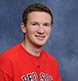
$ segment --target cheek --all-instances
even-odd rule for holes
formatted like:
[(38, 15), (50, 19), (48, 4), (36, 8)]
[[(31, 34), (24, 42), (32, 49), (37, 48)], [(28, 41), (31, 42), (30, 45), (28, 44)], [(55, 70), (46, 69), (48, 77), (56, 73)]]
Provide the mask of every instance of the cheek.
[(32, 35), (37, 31), (33, 28), (29, 28), (28, 30), (28, 34), (31, 35)]
[(51, 31), (51, 29), (47, 29), (45, 30), (47, 35), (50, 35)]

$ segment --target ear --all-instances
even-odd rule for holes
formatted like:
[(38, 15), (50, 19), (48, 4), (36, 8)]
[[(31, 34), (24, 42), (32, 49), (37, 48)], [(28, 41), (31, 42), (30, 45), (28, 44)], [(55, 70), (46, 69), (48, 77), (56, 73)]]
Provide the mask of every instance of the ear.
[(26, 26), (22, 21), (21, 23), (21, 28), (23, 33), (26, 33)]

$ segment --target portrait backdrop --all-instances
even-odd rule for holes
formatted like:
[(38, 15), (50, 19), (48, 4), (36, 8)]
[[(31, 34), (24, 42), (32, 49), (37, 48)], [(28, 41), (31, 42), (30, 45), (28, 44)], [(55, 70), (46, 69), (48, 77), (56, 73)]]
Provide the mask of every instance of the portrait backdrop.
[(78, 81), (78, 0), (0, 0), (0, 54), (4, 51), (8, 49), (18, 43), (22, 41), (23, 39), (23, 34), (20, 27), (22, 15), (23, 11), (27, 5), (31, 4), (32, 3), (42, 3), (46, 5), (52, 10), (54, 17), (54, 22), (52, 28), (52, 32), (50, 37), (47, 43), (44, 48), (49, 52), (58, 60), (59, 64), (60, 71), (62, 78), (63, 81)]

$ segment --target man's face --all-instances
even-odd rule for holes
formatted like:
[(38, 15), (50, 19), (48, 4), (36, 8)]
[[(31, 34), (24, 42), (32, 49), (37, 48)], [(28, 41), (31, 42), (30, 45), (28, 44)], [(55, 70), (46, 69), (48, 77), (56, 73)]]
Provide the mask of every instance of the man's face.
[(30, 45), (38, 46), (36, 47), (43, 46), (45, 44), (48, 39), (51, 32), (51, 17), (48, 13), (44, 12), (35, 11), (30, 13), (29, 12), (28, 17), (27, 24), (25, 25), (23, 29), (24, 31), (24, 33), (26, 33), (25, 39), (27, 45), (28, 42)]

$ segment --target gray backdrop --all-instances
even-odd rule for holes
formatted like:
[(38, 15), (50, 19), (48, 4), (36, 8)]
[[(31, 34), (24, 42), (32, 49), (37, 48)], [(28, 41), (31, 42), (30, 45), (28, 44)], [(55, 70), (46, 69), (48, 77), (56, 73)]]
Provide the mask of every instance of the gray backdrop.
[(19, 42), (21, 42), (23, 39), (23, 33), (21, 32), (20, 25), (22, 13), (26, 6), (32, 3), (36, 3), (37, 2), (45, 4), (53, 11), (54, 19), (54, 23), (51, 35), (49, 40), (45, 46), (45, 49), (49, 52), (54, 56), (56, 57), (59, 63), (60, 70), (63, 81), (78, 81), (78, 54), (78, 35), (77, 37), (78, 31), (78, 0), (0, 0), (0, 53), (1, 53), (7, 49), (11, 47)]

